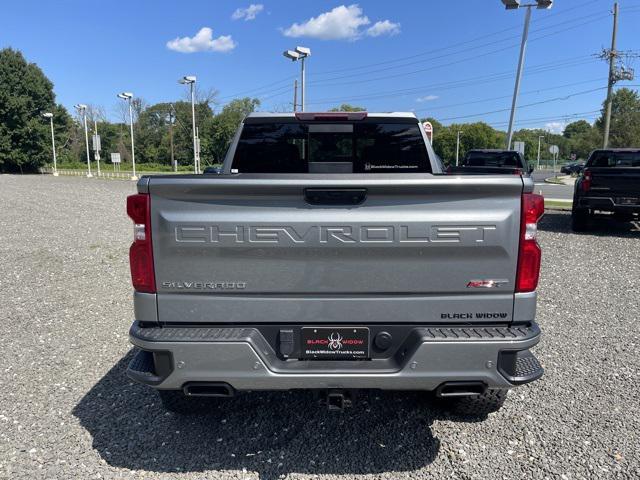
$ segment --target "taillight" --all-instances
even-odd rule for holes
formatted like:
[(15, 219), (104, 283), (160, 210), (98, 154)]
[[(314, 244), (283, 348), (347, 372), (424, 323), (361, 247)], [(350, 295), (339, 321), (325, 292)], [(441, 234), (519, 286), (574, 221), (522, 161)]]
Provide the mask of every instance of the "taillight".
[(147, 194), (136, 194), (127, 197), (127, 213), (134, 223), (134, 240), (130, 248), (129, 254), (131, 275), (134, 289), (139, 292), (152, 293), (156, 292), (151, 235), (150, 212), (150, 196)]
[(515, 291), (518, 293), (531, 292), (535, 290), (537, 286), (539, 277), (541, 260), (541, 249), (536, 240), (537, 230), (537, 223), (544, 213), (544, 200), (543, 196), (537, 194), (527, 193), (522, 195), (522, 203), (520, 235), (519, 251)]
[(583, 173), (583, 177), (581, 185), (581, 187), (584, 192), (588, 192), (590, 190), (592, 181), (592, 173), (590, 170), (586, 169)]

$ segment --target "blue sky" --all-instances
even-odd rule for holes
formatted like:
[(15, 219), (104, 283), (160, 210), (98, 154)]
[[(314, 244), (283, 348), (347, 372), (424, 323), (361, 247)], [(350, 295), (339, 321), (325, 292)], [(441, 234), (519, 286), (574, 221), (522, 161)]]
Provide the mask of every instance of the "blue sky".
[[(217, 1), (75, 1), (39, 2), (4, 2), (0, 22), (0, 47), (10, 46), (22, 50), (28, 60), (38, 63), (54, 84), (58, 101), (70, 109), (77, 102), (101, 105), (112, 119), (116, 118), (117, 93), (126, 89), (152, 103), (180, 99), (185, 93), (176, 80), (184, 74), (196, 74), (201, 87), (218, 89), (221, 104), (238, 95), (258, 96), (263, 101), (262, 110), (291, 109), (293, 80), (299, 71), (298, 66), (284, 58), (281, 51), (300, 45), (313, 49), (307, 65), (307, 110), (325, 110), (344, 102), (362, 105), (371, 111), (415, 111), (420, 117), (429, 115), (448, 123), (483, 120), (499, 128), (506, 128), (515, 72), (525, 10), (506, 11), (499, 0), (460, 0), (456, 3), (440, 1), (321, 1), (257, 0), (250, 2)], [(517, 118), (519, 127), (560, 129), (563, 123), (578, 118), (594, 119), (604, 97), (608, 65), (591, 56), (610, 44), (612, 0), (557, 0), (551, 11), (534, 10)], [(620, 0), (619, 49), (640, 51), (640, 0)], [(630, 63), (639, 68), (640, 59)]]

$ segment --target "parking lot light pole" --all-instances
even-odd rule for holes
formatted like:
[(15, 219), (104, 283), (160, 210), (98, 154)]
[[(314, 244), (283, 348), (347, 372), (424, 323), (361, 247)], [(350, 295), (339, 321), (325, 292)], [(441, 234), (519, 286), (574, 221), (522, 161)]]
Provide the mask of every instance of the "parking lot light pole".
[(459, 130), (457, 133), (456, 150), (456, 166), (460, 165), (459, 164), (459, 152), (460, 140), (460, 136), (463, 132)]
[(87, 177), (90, 178), (93, 176), (91, 172), (90, 161), (89, 147), (88, 136), (88, 131), (86, 117), (86, 113), (87, 105), (83, 104), (76, 104), (75, 107), (79, 114), (82, 116), (83, 120), (85, 134), (85, 138), (87, 161)]
[(541, 145), (541, 140), (546, 137), (544, 136), (539, 136), (538, 138), (538, 142), (537, 161), (537, 168), (535, 169), (539, 170), (540, 166)]
[(526, 8), (526, 13), (520, 49), (519, 59), (512, 101), (509, 123), (506, 148), (510, 151), (512, 142), (514, 121), (517, 103), (524, 64), (526, 45), (528, 37), (532, 6), (541, 9), (550, 9), (554, 0), (536, 0), (536, 3), (520, 4), (520, 0), (501, 0), (507, 10), (511, 10), (521, 8)]
[(197, 143), (196, 123), (195, 114), (195, 94), (194, 90), (196, 81), (197, 80), (196, 76), (185, 76), (179, 80), (179, 84), (190, 85), (190, 91), (192, 114), (192, 123), (193, 143), (194, 165), (194, 172), (197, 174), (200, 174), (199, 155)]
[(132, 175), (131, 180), (138, 180), (136, 173), (135, 155), (134, 138), (133, 123), (132, 102), (133, 94), (129, 92), (124, 92), (117, 95), (117, 97), (122, 99), (128, 102), (130, 122), (131, 147), (132, 153)]
[[(305, 59), (311, 55), (311, 49), (306, 47), (297, 46), (294, 50), (287, 50), (283, 52), (284, 56), (295, 62), (296, 61), (301, 60), (301, 96), (300, 94), (301, 102), (300, 100), (301, 111), (304, 112), (305, 110), (305, 100), (306, 94), (305, 90), (306, 88), (305, 79), (306, 75), (305, 70)], [(295, 111), (295, 105), (294, 108)]]
[(50, 120), (51, 134), (52, 143), (53, 165), (53, 176), (58, 176), (57, 167), (57, 158), (56, 153), (54, 133), (53, 118), (53, 113), (46, 112), (41, 115)]

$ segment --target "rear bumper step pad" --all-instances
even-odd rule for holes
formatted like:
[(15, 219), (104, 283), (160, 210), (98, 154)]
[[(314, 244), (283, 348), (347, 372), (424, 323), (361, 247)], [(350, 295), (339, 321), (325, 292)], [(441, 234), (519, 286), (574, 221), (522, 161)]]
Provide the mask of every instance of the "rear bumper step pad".
[[(134, 380), (166, 389), (179, 389), (189, 381), (213, 381), (226, 382), (237, 390), (282, 390), (298, 388), (363, 388), (433, 390), (446, 381), (482, 381), (492, 388), (506, 388), (537, 379), (543, 371), (528, 349), (539, 343), (540, 331), (535, 323), (514, 327), (412, 327), (403, 344), (390, 357), (367, 360), (335, 361), (282, 360), (256, 327), (143, 327), (136, 321), (130, 329), (130, 341), (144, 352), (166, 352), (152, 357), (164, 359), (163, 375), (148, 367), (152, 374), (140, 375), (135, 372), (141, 368), (130, 367), (129, 374)], [(139, 362), (137, 355), (132, 363)]]

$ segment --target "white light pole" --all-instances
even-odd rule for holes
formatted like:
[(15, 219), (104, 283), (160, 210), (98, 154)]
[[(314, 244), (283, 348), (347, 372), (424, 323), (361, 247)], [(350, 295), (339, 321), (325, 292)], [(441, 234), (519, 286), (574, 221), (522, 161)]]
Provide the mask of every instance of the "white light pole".
[(179, 84), (190, 85), (190, 90), (192, 113), (193, 146), (194, 158), (194, 171), (196, 175), (200, 173), (199, 157), (197, 135), (196, 130), (195, 107), (195, 95), (194, 91), (196, 80), (196, 76), (185, 76), (179, 80)]
[(540, 166), (541, 145), (541, 140), (546, 137), (544, 136), (539, 136), (538, 139), (538, 143), (537, 162), (537, 170), (539, 170)]
[(457, 133), (456, 152), (456, 166), (460, 165), (459, 164), (459, 155), (460, 137), (461, 133), (463, 133), (462, 131), (458, 131)]
[(132, 175), (131, 180), (137, 180), (138, 178), (136, 174), (135, 154), (134, 139), (133, 123), (132, 102), (133, 94), (129, 92), (124, 92), (117, 95), (117, 97), (122, 99), (128, 102), (130, 122), (131, 147), (132, 153)]
[(100, 142), (97, 127), (97, 120), (94, 120), (94, 134), (93, 138), (94, 142), (94, 157), (96, 161), (97, 173), (98, 177), (102, 176), (101, 175), (100, 166)]
[(517, 103), (524, 64), (524, 60), (529, 29), (529, 25), (531, 16), (531, 8), (536, 7), (539, 9), (550, 9), (554, 0), (536, 0), (536, 3), (520, 4), (520, 0), (501, 0), (507, 10), (522, 8), (527, 8), (520, 49), (519, 59), (513, 96), (509, 123), (506, 148), (511, 151), (511, 146), (513, 134), (513, 128)]
[[(283, 55), (293, 61), (301, 60), (301, 111), (305, 111), (305, 68), (305, 59), (311, 55), (311, 51), (310, 48), (298, 46), (293, 50), (287, 50), (283, 52)], [(294, 108), (295, 111), (295, 105)]]
[(87, 161), (87, 177), (91, 177), (93, 176), (91, 172), (89, 151), (88, 132), (86, 117), (86, 113), (87, 105), (83, 104), (76, 104), (75, 107), (78, 113), (82, 115), (85, 133), (85, 138)]
[(42, 116), (50, 120), (51, 134), (52, 142), (53, 164), (53, 176), (58, 176), (57, 167), (57, 158), (56, 153), (54, 133), (53, 118), (53, 113), (47, 112), (41, 114)]

